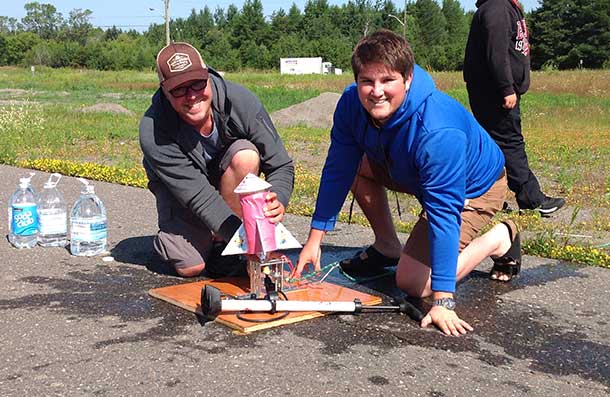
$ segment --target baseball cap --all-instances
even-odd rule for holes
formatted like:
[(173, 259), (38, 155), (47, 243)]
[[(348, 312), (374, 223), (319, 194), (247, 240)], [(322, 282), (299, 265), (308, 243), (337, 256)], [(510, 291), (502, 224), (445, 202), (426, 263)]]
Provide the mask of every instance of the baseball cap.
[(164, 88), (170, 91), (187, 81), (194, 80), (204, 80), (208, 78), (208, 69), (201, 57), (200, 53), (194, 47), (187, 43), (183, 42), (176, 42), (168, 45), (161, 49), (157, 56), (157, 71), (160, 83)]

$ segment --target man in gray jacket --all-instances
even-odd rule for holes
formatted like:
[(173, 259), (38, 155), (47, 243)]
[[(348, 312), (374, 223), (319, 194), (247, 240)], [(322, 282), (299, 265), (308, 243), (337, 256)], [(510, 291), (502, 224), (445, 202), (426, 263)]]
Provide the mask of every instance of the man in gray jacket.
[(233, 190), (249, 172), (256, 175), (263, 173), (272, 187), (266, 199), (265, 215), (274, 223), (281, 222), (294, 185), (294, 166), (267, 112), (255, 95), (243, 87), (225, 80), (214, 70), (207, 67), (196, 49), (188, 43), (172, 43), (161, 50), (157, 57), (157, 70), (161, 86), (153, 96), (152, 103), (141, 120), (139, 131), (140, 145), (144, 155), (143, 164), (149, 180), (148, 187), (155, 196), (158, 214), (159, 231), (153, 247), (163, 260), (173, 266), (178, 274), (187, 277), (198, 276), (205, 268), (208, 276), (215, 277), (245, 274), (245, 261), (220, 255), (226, 244), (241, 224), (241, 210), (239, 199)]

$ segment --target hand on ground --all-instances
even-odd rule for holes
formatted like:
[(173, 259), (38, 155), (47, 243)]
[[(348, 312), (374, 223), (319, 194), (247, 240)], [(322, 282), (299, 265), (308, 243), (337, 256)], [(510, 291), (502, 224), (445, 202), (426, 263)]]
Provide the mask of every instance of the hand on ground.
[(461, 334), (465, 334), (469, 331), (473, 331), (473, 328), (465, 321), (460, 319), (454, 311), (445, 308), (441, 306), (433, 306), (420, 323), (421, 327), (426, 327), (433, 324), (441, 330), (444, 334), (449, 335), (458, 336)]

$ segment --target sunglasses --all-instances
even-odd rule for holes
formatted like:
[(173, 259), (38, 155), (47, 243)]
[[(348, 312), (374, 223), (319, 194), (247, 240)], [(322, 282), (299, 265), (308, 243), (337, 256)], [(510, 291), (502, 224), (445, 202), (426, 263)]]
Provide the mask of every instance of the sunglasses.
[(195, 92), (199, 92), (205, 89), (207, 85), (208, 81), (207, 79), (203, 80), (198, 80), (189, 85), (179, 87), (169, 91), (171, 95), (175, 98), (179, 98), (185, 96), (189, 90)]

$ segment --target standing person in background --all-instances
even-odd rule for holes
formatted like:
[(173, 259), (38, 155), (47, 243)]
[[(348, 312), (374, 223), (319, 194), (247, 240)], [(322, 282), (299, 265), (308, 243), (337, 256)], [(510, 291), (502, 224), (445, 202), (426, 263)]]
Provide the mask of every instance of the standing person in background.
[(520, 97), (527, 92), (530, 84), (530, 52), (527, 27), (522, 9), (516, 0), (478, 0), (476, 4), (477, 8), (473, 18), (466, 48), (463, 72), (472, 111), (477, 120), (487, 131), (499, 146), (504, 154), (509, 189), (515, 192), (519, 209), (537, 209), (543, 216), (551, 214), (565, 205), (565, 199), (546, 196), (541, 190), (538, 180), (529, 167), (524, 140), (521, 130)]
[(226, 245), (241, 224), (242, 212), (238, 196), (233, 191), (246, 175), (263, 173), (272, 187), (266, 198), (265, 214), (274, 224), (282, 220), (294, 183), (294, 166), (268, 114), (256, 96), (243, 87), (225, 80), (214, 70), (207, 67), (196, 49), (188, 43), (172, 43), (161, 50), (156, 58), (160, 86), (152, 98), (152, 103), (141, 120), (139, 131), (140, 145), (144, 156), (143, 164), (149, 180), (148, 187), (155, 196), (158, 214), (159, 231), (154, 241), (154, 249), (161, 258), (175, 269), (179, 275), (187, 277), (198, 276), (205, 268), (208, 276), (217, 277), (246, 274), (246, 260), (237, 256), (220, 256)]

